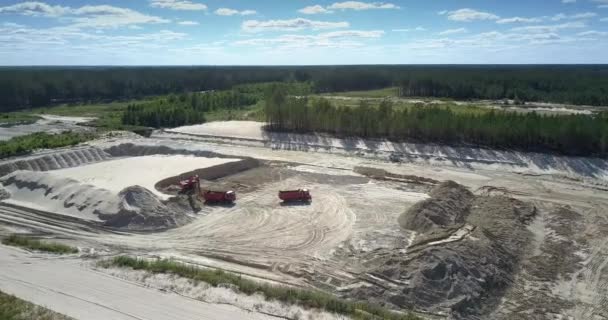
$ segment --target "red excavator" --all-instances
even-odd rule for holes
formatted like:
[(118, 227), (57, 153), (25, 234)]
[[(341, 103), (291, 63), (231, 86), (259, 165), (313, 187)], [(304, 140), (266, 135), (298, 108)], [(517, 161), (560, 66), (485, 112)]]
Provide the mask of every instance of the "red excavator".
[(194, 175), (185, 180), (181, 180), (179, 183), (181, 188), (180, 193), (181, 194), (192, 194), (196, 192), (200, 189), (200, 180), (198, 175)]
[(206, 203), (233, 203), (236, 199), (236, 193), (231, 190), (225, 191), (221, 191), (201, 190), (200, 185), (200, 180), (198, 175), (193, 176), (185, 180), (181, 180), (179, 183), (181, 187), (180, 194), (196, 194), (204, 199)]
[(300, 201), (304, 202), (308, 202), (312, 200), (312, 198), (308, 189), (300, 189), (296, 190), (279, 191), (278, 195), (281, 200), (283, 200), (283, 202)]

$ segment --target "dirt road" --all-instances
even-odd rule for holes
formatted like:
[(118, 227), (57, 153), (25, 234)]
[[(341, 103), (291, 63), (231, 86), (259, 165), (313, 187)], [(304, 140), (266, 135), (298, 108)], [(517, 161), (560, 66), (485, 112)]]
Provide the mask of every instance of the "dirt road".
[(113, 319), (118, 320), (172, 320), (181, 319), (188, 320), (197, 319), (201, 320), (208, 319), (275, 319), (261, 314), (247, 312), (229, 305), (208, 304), (172, 293), (163, 292), (148, 288), (94, 271), (83, 265), (81, 260), (52, 257), (27, 253), (21, 250), (0, 246), (0, 263), (2, 271), (0, 275), (0, 290), (42, 306), (48, 306), (53, 310), (78, 319), (95, 320)]

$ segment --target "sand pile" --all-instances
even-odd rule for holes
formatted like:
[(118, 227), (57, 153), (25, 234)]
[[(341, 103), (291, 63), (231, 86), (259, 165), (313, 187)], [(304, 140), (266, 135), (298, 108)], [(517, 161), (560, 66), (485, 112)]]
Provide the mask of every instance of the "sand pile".
[(11, 160), (0, 163), (0, 177), (18, 170), (41, 171), (47, 171), (73, 167), (85, 164), (93, 163), (107, 160), (111, 158), (111, 156), (99, 148), (89, 147), (86, 148), (69, 150), (38, 155), (33, 156), (17, 160)]
[(162, 202), (158, 197), (148, 190), (139, 186), (131, 186), (121, 191), (118, 196), (120, 199), (118, 206), (120, 210), (116, 213), (108, 216), (100, 215), (101, 218), (106, 220), (106, 224), (118, 228), (141, 229), (161, 229), (174, 227), (186, 224), (190, 219), (184, 207), (178, 204), (178, 199), (166, 202)]
[(413, 225), (420, 233), (413, 245), (408, 248), (407, 253), (392, 252), (370, 269), (368, 273), (378, 278), (388, 280), (394, 286), (386, 287), (363, 287), (352, 290), (351, 294), (358, 298), (379, 303), (387, 301), (397, 307), (410, 308), (436, 313), (442, 313), (457, 319), (483, 319), (498, 301), (513, 280), (523, 255), (532, 236), (525, 226), (535, 214), (535, 208), (520, 201), (504, 197), (474, 197), (466, 189), (454, 183), (447, 183), (440, 186), (431, 194), (432, 198), (425, 201), (408, 212), (415, 216), (407, 219), (408, 225)]
[(0, 182), (12, 196), (6, 202), (35, 209), (73, 216), (82, 219), (102, 222), (106, 226), (118, 228), (125, 228), (137, 230), (155, 230), (173, 227), (183, 224), (189, 221), (186, 211), (180, 210), (180, 206), (175, 203), (178, 199), (166, 202), (161, 201), (156, 195), (142, 187), (138, 186), (128, 187), (118, 193), (81, 182), (77, 180), (62, 177), (53, 172), (42, 172), (18, 171), (0, 178)]
[(199, 157), (188, 155), (154, 155), (148, 156), (133, 157), (118, 159), (82, 166), (66, 169), (58, 170), (54, 172), (57, 176), (69, 178), (104, 189), (112, 191), (117, 194), (126, 188), (135, 185), (141, 186), (152, 192), (158, 197), (162, 199), (168, 199), (170, 196), (159, 191), (155, 188), (155, 184), (159, 181), (172, 177), (206, 168), (240, 161), (239, 159), (223, 158), (213, 158)]
[(420, 232), (426, 232), (435, 228), (443, 228), (463, 223), (466, 217), (469, 213), (469, 209), (474, 196), (468, 189), (452, 181), (448, 181), (441, 184), (431, 191), (429, 199), (417, 203), (399, 217), (399, 223), (403, 228)]

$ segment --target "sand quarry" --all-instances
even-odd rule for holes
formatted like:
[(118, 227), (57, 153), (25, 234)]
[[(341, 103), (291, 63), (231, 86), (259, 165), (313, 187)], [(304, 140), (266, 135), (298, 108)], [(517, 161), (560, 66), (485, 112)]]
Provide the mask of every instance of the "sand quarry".
[[(367, 300), (397, 310), (407, 307), (430, 319), (608, 319), (608, 161), (601, 159), (552, 156), (541, 154), (337, 138), (315, 135), (270, 134), (263, 131), (263, 124), (252, 122), (219, 122), (155, 132), (150, 139), (127, 134), (72, 148), (41, 153), (0, 163), (1, 184), (0, 233), (34, 233), (79, 246), (82, 257), (102, 257), (125, 254), (147, 257), (169, 257), (200, 266), (228, 270), (262, 281), (324, 290), (340, 296)], [(236, 190), (238, 199), (234, 205), (206, 205), (178, 192), (177, 180), (198, 173), (204, 187)], [(314, 199), (310, 204), (283, 205), (276, 196), (279, 189), (309, 188)], [(166, 288), (168, 280), (123, 274), (130, 281), (144, 282), (148, 286)], [(264, 312), (293, 320), (305, 311), (274, 307)], [(333, 318), (333, 314), (308, 314), (309, 318)], [(224, 303), (236, 305), (247, 299), (234, 299)], [(185, 283), (170, 290), (187, 291)], [(388, 160), (396, 155), (401, 162)], [(208, 292), (207, 299), (219, 293)]]

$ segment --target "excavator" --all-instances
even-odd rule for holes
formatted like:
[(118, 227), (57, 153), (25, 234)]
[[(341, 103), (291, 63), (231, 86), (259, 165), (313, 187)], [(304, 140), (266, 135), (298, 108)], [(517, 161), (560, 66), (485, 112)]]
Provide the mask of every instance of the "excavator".
[(223, 191), (201, 190), (200, 183), (200, 179), (198, 175), (195, 175), (179, 182), (181, 189), (180, 194), (194, 195), (195, 193), (198, 197), (202, 197), (205, 203), (233, 203), (236, 199), (236, 194), (233, 190)]

